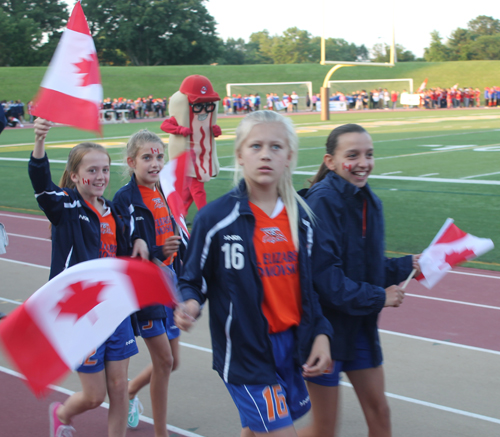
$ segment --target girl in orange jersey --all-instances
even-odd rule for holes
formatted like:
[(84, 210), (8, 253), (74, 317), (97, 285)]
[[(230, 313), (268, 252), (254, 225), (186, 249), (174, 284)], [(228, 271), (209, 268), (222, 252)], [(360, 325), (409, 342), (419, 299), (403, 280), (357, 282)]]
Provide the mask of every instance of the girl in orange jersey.
[(297, 437), (292, 423), (309, 410), (309, 399), (302, 376), (320, 375), (330, 364), (329, 341), (331, 330), (321, 312), (317, 296), (312, 287), (310, 256), (314, 239), (314, 232), (308, 208), (294, 190), (291, 174), (297, 162), (298, 138), (290, 120), (272, 111), (256, 111), (246, 116), (236, 130), (235, 154), (238, 168), (242, 168), (243, 178), (235, 189), (201, 209), (196, 215), (179, 285), (185, 303), (175, 311), (176, 324), (182, 329), (188, 330), (200, 313), (201, 305), (208, 299), (210, 307), (210, 322), (213, 352), (213, 366), (223, 380), (239, 411), (243, 437), (266, 435), (278, 437)]
[[(129, 213), (124, 219), (134, 224), (135, 232), (147, 242), (151, 257), (161, 261), (173, 274), (173, 265), (179, 246), (181, 237), (174, 235), (174, 223), (163, 195), (159, 187), (159, 174), (164, 165), (164, 144), (157, 135), (147, 130), (141, 130), (131, 137), (127, 145), (127, 161), (131, 178), (130, 182), (119, 190), (113, 200)], [(167, 426), (167, 396), (170, 373), (179, 365), (179, 330), (174, 324), (172, 310), (162, 305), (156, 305), (144, 309), (136, 313), (140, 335), (144, 338), (151, 356), (152, 364), (146, 368), (135, 378), (129, 382), (129, 395), (130, 401), (128, 423), (129, 428), (137, 427), (142, 407), (136, 395), (140, 389), (150, 383), (150, 389), (153, 413), (155, 437), (168, 436)]]
[[(51, 279), (67, 268), (84, 261), (104, 257), (126, 256), (130, 254), (130, 233), (120, 231), (127, 225), (120, 220), (121, 211), (102, 196), (109, 182), (110, 158), (106, 149), (96, 143), (81, 143), (74, 147), (70, 152), (64, 173), (58, 186), (52, 183), (48, 159), (45, 150), (45, 138), (52, 125), (49, 121), (39, 118), (35, 122), (35, 145), (29, 164), (29, 173), (37, 201), (51, 223), (52, 240)], [(130, 320), (126, 318), (106, 342), (87, 358), (77, 370), (82, 386), (82, 391), (72, 395), (63, 404), (56, 402), (51, 404), (49, 412), (51, 437), (72, 437), (74, 430), (70, 422), (74, 416), (97, 407), (109, 396), (108, 433), (109, 437), (124, 437), (126, 432), (127, 400), (127, 374), (129, 357), (137, 353), (137, 349)], [(138, 255), (147, 259), (149, 255), (145, 241), (137, 238), (135, 233), (132, 256)]]

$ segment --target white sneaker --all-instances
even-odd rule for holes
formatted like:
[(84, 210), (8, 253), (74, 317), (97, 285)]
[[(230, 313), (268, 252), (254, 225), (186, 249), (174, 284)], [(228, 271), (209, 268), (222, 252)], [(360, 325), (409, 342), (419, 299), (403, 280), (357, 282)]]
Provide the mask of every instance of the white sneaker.
[(144, 411), (142, 403), (139, 401), (138, 397), (134, 397), (134, 399), (130, 400), (129, 401), (129, 410), (128, 414), (127, 427), (130, 428), (135, 428), (138, 426), (139, 422), (139, 417), (143, 412)]

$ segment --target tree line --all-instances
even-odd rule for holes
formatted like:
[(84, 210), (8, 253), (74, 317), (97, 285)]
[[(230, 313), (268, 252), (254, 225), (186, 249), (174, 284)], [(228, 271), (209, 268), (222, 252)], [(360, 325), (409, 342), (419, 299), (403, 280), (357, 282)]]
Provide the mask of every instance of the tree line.
[[(320, 38), (296, 27), (289, 28), (280, 35), (272, 35), (266, 30), (253, 33), (248, 40), (228, 38), (225, 42), (217, 36), (215, 19), (209, 14), (204, 4), (206, 0), (81, 0), (96, 47), (101, 65), (180, 65), (217, 63), (222, 65), (316, 63), (320, 61)], [(27, 66), (48, 65), (69, 17), (67, 6), (62, 0), (0, 0), (0, 66)], [(425, 49), (424, 59), (417, 59), (413, 53), (400, 45), (396, 45), (397, 58), (399, 62), (412, 61), (443, 61), (476, 59), (500, 59), (500, 20), (485, 16), (479, 16), (469, 22), (467, 29), (457, 28), (444, 44), (437, 30), (432, 32), (430, 46)], [(359, 46), (339, 38), (329, 38), (325, 40), (326, 60), (389, 62), (390, 47), (386, 44), (377, 44), (369, 51), (364, 44)]]

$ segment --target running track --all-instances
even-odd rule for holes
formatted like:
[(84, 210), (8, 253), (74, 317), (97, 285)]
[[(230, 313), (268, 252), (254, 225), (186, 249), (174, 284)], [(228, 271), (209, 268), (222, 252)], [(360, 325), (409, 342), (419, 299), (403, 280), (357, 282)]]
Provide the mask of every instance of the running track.
[[(422, 337), (439, 342), (449, 342), (468, 347), (473, 350), (479, 348), (491, 353), (500, 353), (500, 344), (498, 340), (500, 329), (500, 272), (473, 269), (459, 268), (450, 274), (432, 290), (428, 290), (413, 281), (408, 286), (404, 305), (397, 309), (387, 308), (381, 313), (380, 328), (384, 331), (388, 331), (406, 336)], [(10, 240), (7, 254), (0, 257), (14, 261), (48, 267), (50, 263), (50, 246), (48, 222), (43, 216), (38, 216), (0, 211), (0, 220), (6, 227)], [(17, 393), (24, 399), (29, 401), (34, 399), (20, 381), (16, 378), (8, 377), (0, 371), (1, 390), (7, 389)], [(86, 423), (90, 427), (105, 424), (105, 410), (97, 409), (92, 421)], [(133, 436), (151, 435), (151, 429), (147, 423), (141, 423), (141, 427), (150, 434), (142, 434), (138, 429)], [(63, 394), (55, 392), (50, 398), (64, 398)]]

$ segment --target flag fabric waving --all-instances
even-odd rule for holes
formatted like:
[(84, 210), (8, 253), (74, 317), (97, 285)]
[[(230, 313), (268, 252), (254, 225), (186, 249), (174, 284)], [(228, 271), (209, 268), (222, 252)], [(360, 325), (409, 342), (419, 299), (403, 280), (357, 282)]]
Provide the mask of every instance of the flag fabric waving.
[(430, 289), (440, 281), (446, 274), (450, 270), (456, 265), (467, 261), (477, 257), (493, 249), (494, 245), (491, 239), (481, 238), (476, 237), (461, 230), (453, 223), (453, 219), (448, 218), (445, 223), (427, 249), (424, 250), (419, 260), (422, 273), (416, 278), (421, 284)]
[(174, 287), (165, 276), (161, 269), (151, 262), (125, 258), (102, 258), (77, 264), (58, 275), (33, 294), (26, 302), (11, 313), (0, 325), (0, 341), (8, 355), (22, 374), (26, 377), (29, 387), (38, 395), (43, 394), (48, 385), (60, 379), (68, 372), (77, 368), (87, 356), (107, 339), (124, 319), (141, 308), (157, 303), (172, 306), (175, 301)]
[(417, 90), (416, 93), (417, 94), (422, 93), (425, 89), (427, 85), (428, 79), (429, 78), (426, 78)]
[(33, 114), (54, 122), (70, 125), (85, 130), (94, 131), (102, 136), (102, 131), (99, 119), (100, 104), (103, 94), (96, 49), (81, 5), (79, 0), (75, 5), (67, 25), (47, 70), (34, 103)]
[(174, 159), (169, 160), (160, 173), (160, 183), (170, 209), (178, 226), (189, 239), (189, 233), (184, 219), (186, 211), (181, 196), (186, 180), (186, 176), (188, 167), (190, 154), (186, 151)]

